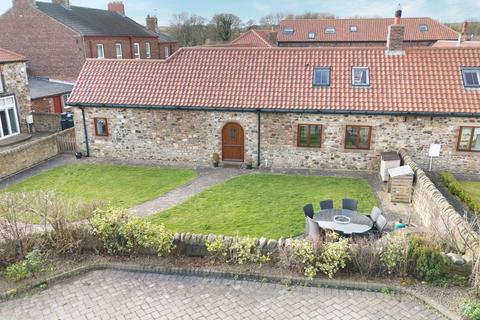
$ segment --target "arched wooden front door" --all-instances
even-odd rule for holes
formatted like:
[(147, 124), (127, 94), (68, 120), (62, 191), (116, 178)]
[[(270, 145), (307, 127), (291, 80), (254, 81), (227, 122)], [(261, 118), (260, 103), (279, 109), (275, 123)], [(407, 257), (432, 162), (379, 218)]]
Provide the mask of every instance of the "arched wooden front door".
[(222, 159), (225, 161), (244, 161), (244, 133), (243, 129), (239, 124), (235, 123), (227, 123), (222, 130)]

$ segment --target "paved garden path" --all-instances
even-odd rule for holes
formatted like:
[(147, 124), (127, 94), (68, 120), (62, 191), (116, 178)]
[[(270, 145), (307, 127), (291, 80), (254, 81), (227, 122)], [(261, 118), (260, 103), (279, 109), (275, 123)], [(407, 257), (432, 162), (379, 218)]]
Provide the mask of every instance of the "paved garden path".
[(0, 304), (0, 320), (26, 319), (31, 320), (43, 319), (47, 320), (58, 319), (130, 319), (260, 319), (440, 319), (441, 317), (423, 305), (406, 296), (393, 296), (370, 292), (304, 287), (287, 287), (283, 285), (257, 282), (229, 280), (218, 278), (207, 278), (104, 270), (91, 272), (83, 276), (68, 280), (39, 293)]
[(215, 169), (211, 168), (199, 168), (198, 170), (199, 175), (195, 180), (188, 184), (173, 190), (156, 199), (144, 203), (131, 208), (140, 216), (146, 216), (169, 209), (179, 204), (212, 186), (239, 175), (245, 172), (244, 170), (232, 168), (219, 168)]

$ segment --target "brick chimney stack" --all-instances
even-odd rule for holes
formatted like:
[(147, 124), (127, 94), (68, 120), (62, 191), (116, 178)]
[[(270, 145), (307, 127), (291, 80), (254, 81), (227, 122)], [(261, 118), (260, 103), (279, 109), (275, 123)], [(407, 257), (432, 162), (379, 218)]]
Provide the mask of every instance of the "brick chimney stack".
[(34, 6), (35, 6), (35, 0), (12, 0), (12, 7), (21, 7), (25, 5)]
[(65, 7), (69, 7), (70, 5), (70, 4), (69, 0), (52, 0), (53, 5), (54, 4), (61, 5)]
[(399, 8), (395, 13), (395, 17), (394, 24), (390, 25), (388, 28), (387, 42), (387, 46), (386, 55), (404, 55), (405, 53), (403, 46), (404, 38), (405, 27), (401, 23), (401, 18), (402, 12)]
[(153, 16), (147, 15), (146, 20), (146, 26), (148, 30), (155, 32), (157, 32), (158, 28), (158, 20), (156, 16)]
[(124, 5), (122, 1), (111, 1), (113, 2), (109, 2), (107, 6), (108, 11), (115, 12), (116, 12), (119, 14), (124, 16), (125, 14), (125, 10)]

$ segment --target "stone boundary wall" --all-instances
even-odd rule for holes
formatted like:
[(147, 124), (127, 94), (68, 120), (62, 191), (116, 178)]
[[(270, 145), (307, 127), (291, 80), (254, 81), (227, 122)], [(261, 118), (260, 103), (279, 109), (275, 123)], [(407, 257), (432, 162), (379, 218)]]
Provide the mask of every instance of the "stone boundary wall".
[(56, 132), (61, 131), (61, 115), (57, 113), (35, 112), (32, 113), (34, 120), (33, 124), (36, 132)]
[(0, 179), (2, 179), (39, 163), (55, 156), (60, 153), (58, 146), (57, 139), (58, 137), (67, 136), (74, 136), (75, 128), (72, 128), (50, 135), (46, 137), (23, 144), (17, 147), (13, 147), (5, 151), (0, 152)]
[[(236, 239), (241, 239), (241, 237), (233, 237), (221, 235), (216, 235), (212, 234), (206, 235), (186, 233), (175, 233), (174, 238), (174, 243), (178, 251), (186, 256), (195, 257), (204, 257), (209, 255), (206, 244), (210, 242), (214, 241), (218, 238), (222, 239), (227, 244), (232, 242)], [(268, 239), (263, 237), (256, 239), (256, 243), (261, 249), (263, 254), (276, 254), (279, 247), (290, 245), (293, 240), (292, 238), (278, 240)]]
[(400, 150), (400, 154), (404, 164), (409, 165), (415, 173), (415, 177), (412, 200), (412, 204), (415, 212), (424, 226), (434, 232), (442, 232), (446, 235), (452, 237), (460, 251), (470, 256), (478, 253), (480, 249), (480, 235), (473, 230), (468, 223), (451, 205), (426, 174), (412, 159), (405, 150)]

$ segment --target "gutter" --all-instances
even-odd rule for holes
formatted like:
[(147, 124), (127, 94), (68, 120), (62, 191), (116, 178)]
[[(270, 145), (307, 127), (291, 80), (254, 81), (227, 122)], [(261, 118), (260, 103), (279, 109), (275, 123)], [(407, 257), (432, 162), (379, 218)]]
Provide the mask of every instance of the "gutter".
[(82, 113), (82, 117), (84, 130), (84, 135), (86, 147), (86, 157), (89, 157), (90, 155), (89, 144), (88, 139), (88, 135), (87, 131), (86, 122), (85, 116), (84, 107), (80, 107)]
[(69, 103), (69, 106), (73, 106), (83, 108), (110, 108), (133, 109), (156, 110), (172, 110), (195, 111), (208, 111), (229, 112), (278, 113), (314, 114), (330, 114), (353, 115), (380, 115), (403, 116), (420, 116), (443, 117), (447, 116), (458, 117), (471, 117), (480, 118), (480, 113), (444, 112), (438, 112), (434, 113), (430, 112), (415, 112), (393, 111), (367, 111), (347, 110), (325, 109), (319, 110), (297, 109), (259, 108), (255, 109), (251, 108), (239, 108), (225, 107), (227, 108), (209, 107), (183, 106), (167, 106), (131, 105), (109, 104), (81, 103)]
[(259, 109), (257, 112), (257, 167), (260, 167), (261, 163), (261, 112)]

